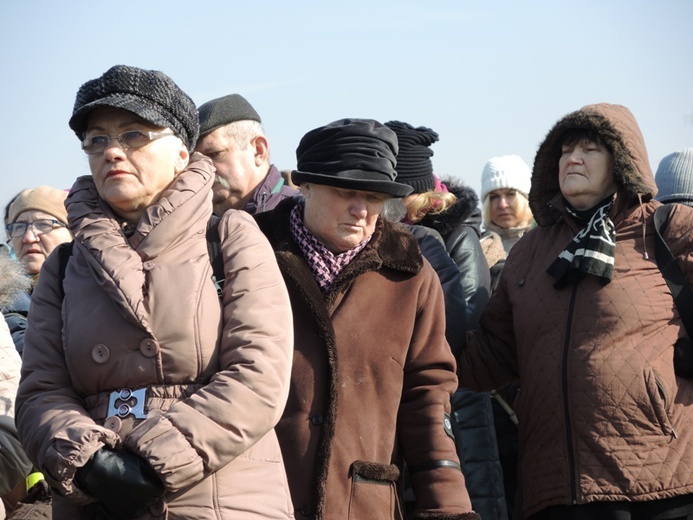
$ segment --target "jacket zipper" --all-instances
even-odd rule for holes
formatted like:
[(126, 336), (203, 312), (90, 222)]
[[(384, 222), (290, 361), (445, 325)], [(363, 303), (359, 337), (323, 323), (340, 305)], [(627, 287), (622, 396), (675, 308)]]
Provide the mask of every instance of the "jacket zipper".
[(578, 494), (577, 487), (575, 456), (573, 446), (573, 441), (571, 419), (569, 407), (568, 384), (568, 372), (570, 333), (577, 291), (577, 281), (573, 286), (569, 309), (568, 318), (566, 324), (566, 329), (563, 356), (562, 379), (564, 406), (564, 414), (566, 427), (567, 439), (568, 464), (570, 473), (571, 502), (574, 506), (577, 502), (577, 496)]

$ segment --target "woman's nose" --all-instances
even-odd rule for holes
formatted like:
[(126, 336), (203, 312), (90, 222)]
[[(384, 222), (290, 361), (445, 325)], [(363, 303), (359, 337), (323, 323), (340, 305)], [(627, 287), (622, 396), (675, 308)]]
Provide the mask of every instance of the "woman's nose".
[(120, 142), (117, 138), (110, 138), (110, 139), (103, 152), (105, 158), (108, 160), (118, 159), (124, 157), (125, 152)]
[(23, 236), (22, 237), (22, 242), (27, 243), (34, 243), (39, 241), (38, 235), (36, 234), (34, 229), (32, 225), (28, 225)]

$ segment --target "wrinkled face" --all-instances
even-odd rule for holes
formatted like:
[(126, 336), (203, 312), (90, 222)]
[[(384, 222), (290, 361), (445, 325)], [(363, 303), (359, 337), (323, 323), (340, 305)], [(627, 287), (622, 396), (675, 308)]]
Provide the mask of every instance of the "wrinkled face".
[[(148, 206), (157, 201), (162, 193), (171, 183), (176, 175), (186, 167), (189, 157), (187, 149), (181, 139), (172, 134), (152, 141), (138, 149), (124, 149), (117, 139), (111, 139), (103, 152), (88, 156), (90, 168), (99, 194), (120, 217), (132, 222), (136, 222)], [(161, 130), (128, 111), (108, 108), (99, 108), (90, 115), (86, 136), (107, 135), (113, 137), (132, 130), (144, 132)]]
[(213, 187), (213, 201), (215, 213), (220, 215), (230, 208), (243, 209), (252, 191), (262, 179), (258, 177), (258, 170), (256, 162), (255, 148), (250, 142), (240, 146), (234, 137), (228, 134), (226, 127), (221, 127), (201, 137), (198, 142), (195, 150), (207, 156), (213, 161), (218, 178)]
[(490, 211), (491, 221), (496, 225), (505, 229), (519, 227), (525, 215), (519, 215), (518, 200), (522, 195), (513, 189), (499, 189), (489, 192)]
[(611, 153), (602, 145), (587, 141), (582, 141), (574, 144), (562, 146), (562, 154), (559, 160), (559, 184), (562, 194), (571, 205), (577, 209), (590, 209), (609, 195), (618, 191), (614, 180)]
[(310, 183), (303, 183), (300, 188), (305, 200), (304, 222), (309, 231), (332, 252), (338, 254), (345, 252), (355, 247), (373, 234), (377, 219), (382, 210), (384, 202), (390, 197), (385, 194), (366, 191), (346, 189)]
[[(47, 257), (59, 244), (71, 241), (72, 237), (70, 233), (66, 227), (55, 226), (49, 233), (37, 234), (35, 230), (32, 226), (28, 226), (23, 236), (11, 238), (11, 243), (17, 258), (24, 266), (28, 273), (33, 275), (38, 273)], [(57, 220), (55, 216), (49, 214), (41, 211), (33, 210), (28, 210), (19, 214), (14, 222), (24, 222), (28, 223), (43, 219), (52, 220)]]

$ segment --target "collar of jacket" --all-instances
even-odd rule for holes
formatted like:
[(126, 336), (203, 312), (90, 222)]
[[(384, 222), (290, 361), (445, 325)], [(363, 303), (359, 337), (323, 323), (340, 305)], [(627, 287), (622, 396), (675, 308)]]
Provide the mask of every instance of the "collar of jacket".
[(433, 215), (429, 213), (417, 224), (432, 228), (439, 232), (445, 240), (457, 229), (464, 224), (473, 227), (478, 236), (481, 236), (480, 224), (481, 222), (480, 213), (477, 207), (479, 201), (477, 196), (473, 189), (466, 186), (458, 185), (450, 181), (444, 181), (444, 184), (448, 187), (448, 191), (457, 197), (455, 204), (442, 213)]
[(284, 180), (279, 170), (274, 165), (270, 165), (267, 174), (260, 184), (256, 187), (251, 197), (243, 209), (251, 215), (260, 212), (266, 211), (265, 205), (270, 194), (278, 193), (284, 184)]
[[(423, 258), (415, 238), (404, 226), (379, 218), (372, 238), (364, 250), (344, 269), (343, 274), (349, 274), (351, 278), (370, 270), (376, 270), (383, 267), (414, 275), (418, 273), (423, 266)], [(289, 222), (289, 213), (297, 202), (296, 198), (282, 200), (272, 212), (257, 214), (255, 218), (272, 245), (278, 257), (288, 255), (302, 257), (302, 253), (292, 237)]]

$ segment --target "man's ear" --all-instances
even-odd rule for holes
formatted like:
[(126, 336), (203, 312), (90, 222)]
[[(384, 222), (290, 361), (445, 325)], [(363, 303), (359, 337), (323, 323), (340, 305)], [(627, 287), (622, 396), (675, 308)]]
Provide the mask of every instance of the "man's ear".
[(266, 137), (262, 135), (258, 135), (251, 140), (251, 145), (254, 150), (254, 160), (256, 166), (261, 166), (269, 161), (269, 146), (268, 141)]

